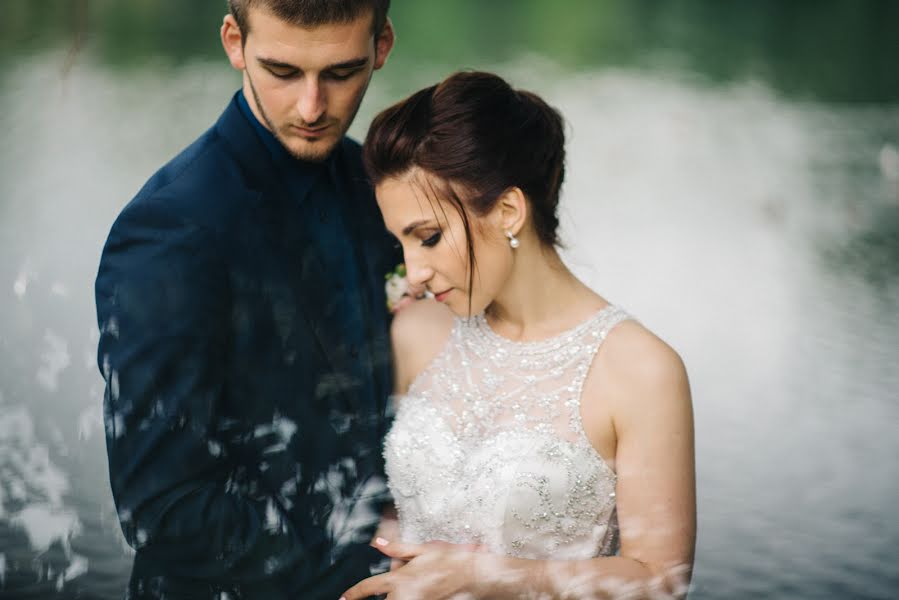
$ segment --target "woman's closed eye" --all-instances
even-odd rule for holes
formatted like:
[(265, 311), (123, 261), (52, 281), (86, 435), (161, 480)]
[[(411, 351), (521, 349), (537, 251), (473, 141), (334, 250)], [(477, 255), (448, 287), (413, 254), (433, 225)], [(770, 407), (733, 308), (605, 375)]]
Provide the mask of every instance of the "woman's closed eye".
[(422, 246), (428, 247), (432, 247), (436, 246), (439, 242), (442, 236), (442, 232), (438, 231), (429, 237), (421, 241)]

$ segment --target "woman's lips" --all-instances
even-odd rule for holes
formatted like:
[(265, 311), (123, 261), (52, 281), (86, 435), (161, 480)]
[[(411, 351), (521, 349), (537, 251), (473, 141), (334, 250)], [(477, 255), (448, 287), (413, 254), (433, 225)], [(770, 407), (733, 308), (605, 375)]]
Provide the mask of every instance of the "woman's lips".
[(437, 301), (442, 302), (445, 300), (448, 295), (452, 290), (452, 288), (451, 288), (442, 292), (436, 293), (434, 296)]

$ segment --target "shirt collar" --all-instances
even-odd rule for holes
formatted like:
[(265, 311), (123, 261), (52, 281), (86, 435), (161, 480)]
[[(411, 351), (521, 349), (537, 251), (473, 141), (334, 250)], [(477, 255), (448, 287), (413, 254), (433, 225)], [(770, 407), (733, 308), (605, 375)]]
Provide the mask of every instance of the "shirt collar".
[(258, 120), (250, 107), (242, 90), (237, 93), (238, 104), (241, 111), (253, 127), (259, 137), (268, 150), (277, 166), (290, 178), (296, 183), (297, 178), (301, 179), (305, 189), (311, 189), (312, 185), (320, 176), (327, 175), (334, 176), (334, 152), (321, 163), (317, 163), (300, 160), (292, 156), (271, 132)]

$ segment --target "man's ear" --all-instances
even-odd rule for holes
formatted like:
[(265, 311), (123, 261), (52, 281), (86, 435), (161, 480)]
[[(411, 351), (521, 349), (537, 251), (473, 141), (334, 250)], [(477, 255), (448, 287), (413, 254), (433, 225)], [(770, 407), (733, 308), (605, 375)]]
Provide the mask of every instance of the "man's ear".
[(375, 40), (375, 54), (374, 69), (379, 69), (385, 65), (395, 43), (395, 32), (390, 18), (388, 17), (383, 28)]
[(221, 41), (224, 49), (233, 68), (241, 71), (246, 68), (246, 64), (244, 56), (243, 39), (242, 33), (233, 15), (227, 14), (224, 18), (220, 33)]
[(510, 187), (500, 197), (496, 207), (499, 212), (499, 217), (501, 226), (504, 232), (508, 231), (513, 235), (517, 236), (524, 226), (528, 216), (529, 206), (524, 192), (519, 187)]

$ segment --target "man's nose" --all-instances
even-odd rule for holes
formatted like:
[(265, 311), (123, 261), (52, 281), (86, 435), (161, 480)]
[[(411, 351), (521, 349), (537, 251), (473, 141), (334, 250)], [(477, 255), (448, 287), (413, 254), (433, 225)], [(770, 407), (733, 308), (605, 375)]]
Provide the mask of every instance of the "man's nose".
[(306, 77), (303, 83), (303, 88), (297, 103), (299, 114), (305, 125), (315, 125), (325, 112), (326, 104), (323, 91), (319, 81), (315, 78), (311, 77)]

